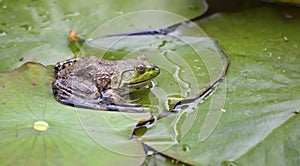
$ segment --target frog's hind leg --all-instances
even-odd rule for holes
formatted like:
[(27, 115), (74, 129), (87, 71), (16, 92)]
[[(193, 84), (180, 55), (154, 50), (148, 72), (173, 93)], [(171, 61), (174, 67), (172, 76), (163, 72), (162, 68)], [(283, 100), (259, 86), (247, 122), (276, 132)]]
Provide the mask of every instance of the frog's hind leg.
[(135, 103), (135, 100), (128, 100), (121, 96), (115, 91), (111, 89), (104, 91), (101, 93), (102, 97), (100, 98), (102, 98), (102, 102), (110, 105), (116, 105), (124, 107), (140, 107), (141, 105), (137, 103)]
[(69, 100), (64, 98), (62, 98), (58, 101), (63, 104), (72, 106), (74, 107), (83, 108), (95, 110), (108, 111), (117, 111), (122, 112), (143, 113), (141, 112), (149, 111), (149, 108), (141, 107), (134, 107), (126, 106), (108, 105), (103, 105), (95, 103), (85, 102), (80, 100), (80, 101), (73, 100)]
[(57, 101), (63, 104), (75, 107), (84, 108), (95, 110), (110, 111), (130, 112), (142, 112), (149, 111), (149, 108), (141, 107), (136, 107), (136, 105), (132, 106), (109, 105), (108, 103), (104, 104), (102, 102), (104, 101), (94, 100), (85, 100), (71, 93), (66, 90), (62, 89), (59, 89), (64, 92), (62, 93), (56, 93), (55, 96)]

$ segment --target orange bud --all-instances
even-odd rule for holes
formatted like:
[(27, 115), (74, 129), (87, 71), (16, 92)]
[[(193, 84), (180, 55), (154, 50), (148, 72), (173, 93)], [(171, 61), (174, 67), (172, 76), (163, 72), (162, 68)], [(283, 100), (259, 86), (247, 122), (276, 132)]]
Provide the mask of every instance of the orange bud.
[(69, 33), (69, 41), (71, 42), (75, 42), (76, 40), (76, 38), (77, 32), (73, 30), (70, 30)]

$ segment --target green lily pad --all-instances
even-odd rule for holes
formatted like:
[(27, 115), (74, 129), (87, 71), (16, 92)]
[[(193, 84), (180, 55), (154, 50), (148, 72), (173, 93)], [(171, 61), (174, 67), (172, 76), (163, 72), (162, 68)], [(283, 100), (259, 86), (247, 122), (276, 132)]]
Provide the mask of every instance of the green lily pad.
[(97, 165), (101, 164), (110, 165), (119, 165), (125, 162), (131, 165), (139, 165), (143, 163), (145, 158), (143, 147), (139, 141), (131, 138), (131, 134), (138, 120), (149, 119), (150, 113), (140, 113), (124, 114), (117, 112), (93, 111), (66, 106), (59, 103), (55, 100), (52, 94), (51, 83), (53, 80), (53, 72), (40, 64), (36, 63), (26, 63), (14, 71), (0, 74), (0, 108), (1, 138), (0, 148), (1, 146), (0, 159), (2, 164), (7, 165), (13, 164), (16, 165), (24, 164), (33, 165), (55, 165), (68, 165), (72, 164), (83, 165)]
[[(299, 51), (300, 39), (299, 22), (300, 14), (298, 9), (294, 8), (267, 6), (237, 13), (223, 14), (218, 14), (199, 23), (209, 35), (218, 39), (225, 52), (229, 54), (231, 62), (226, 81), (222, 82), (214, 94), (208, 99), (194, 108), (195, 112), (189, 112), (188, 108), (175, 115), (160, 120), (140, 138), (143, 142), (164, 154), (194, 165), (293, 165), (299, 165), (299, 133), (300, 83), (299, 65), (300, 61)], [(208, 111), (218, 97), (223, 95), (226, 90), (226, 99), (224, 108), (220, 110)], [(201, 137), (205, 131), (205, 126), (210, 126), (212, 122), (218, 124), (208, 137)], [(215, 113), (214, 119), (206, 117)]]
[[(134, 12), (146, 10), (155, 10), (158, 12), (162, 11), (179, 14), (184, 17), (191, 18), (195, 17), (204, 10), (204, 3), (198, 0), (180, 1), (174, 2), (170, 0), (166, 1), (154, 0), (149, 0), (141, 2), (136, 0), (130, 1), (121, 1), (115, 0), (109, 1), (99, 0), (94, 0), (87, 2), (83, 0), (77, 1), (59, 1), (55, 0), (49, 1), (30, 1), (32, 0), (16, 1), (4, 0), (0, 2), (0, 52), (1, 56), (0, 71), (9, 71), (28, 61), (34, 61), (39, 62), (45, 65), (52, 65), (59, 61), (65, 60), (74, 56), (68, 47), (68, 31), (72, 29), (78, 31), (83, 36), (88, 37), (106, 22), (109, 22), (115, 18), (122, 15)], [(168, 18), (160, 18), (160, 22), (155, 19), (148, 17), (147, 22), (152, 24), (152, 28), (173, 24), (175, 20), (168, 20)], [(139, 30), (132, 25), (121, 24), (121, 26), (109, 27), (110, 32), (117, 33), (132, 31)]]

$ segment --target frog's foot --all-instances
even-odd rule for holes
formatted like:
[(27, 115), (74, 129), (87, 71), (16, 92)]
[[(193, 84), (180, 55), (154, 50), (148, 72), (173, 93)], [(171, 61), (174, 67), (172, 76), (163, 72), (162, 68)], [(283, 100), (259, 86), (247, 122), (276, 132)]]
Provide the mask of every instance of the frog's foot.
[(128, 100), (124, 98), (114, 91), (115, 90), (110, 89), (102, 92), (102, 96), (101, 98), (103, 103), (109, 104), (112, 105), (126, 106), (131, 107), (140, 107), (141, 105), (137, 103), (134, 102), (139, 100), (140, 99), (132, 100)]
[(140, 100), (141, 100), (141, 98), (137, 98), (135, 99), (131, 100), (133, 99), (126, 99), (126, 101), (130, 103), (134, 103)]
[(119, 100), (114, 99), (116, 98), (106, 97), (102, 97), (101, 102), (108, 105), (115, 105), (122, 106), (135, 107), (139, 107), (142, 105), (140, 104), (132, 102), (134, 101), (128, 100), (123, 100), (125, 99)]

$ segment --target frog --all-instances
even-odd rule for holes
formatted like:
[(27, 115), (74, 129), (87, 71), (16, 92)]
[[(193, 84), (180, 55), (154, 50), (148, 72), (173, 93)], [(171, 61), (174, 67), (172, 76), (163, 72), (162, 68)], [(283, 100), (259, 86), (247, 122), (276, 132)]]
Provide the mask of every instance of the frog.
[(140, 99), (132, 100), (128, 99), (128, 94), (142, 88), (148, 88), (152, 80), (160, 74), (160, 68), (153, 64), (147, 61), (146, 56), (139, 56), (135, 59), (113, 60), (107, 60), (98, 58), (94, 56), (83, 58), (73, 58), (57, 63), (54, 67), (56, 78), (52, 83), (53, 94), (56, 100), (61, 103), (67, 105), (95, 110), (129, 112), (144, 112), (149, 109), (136, 102)]

